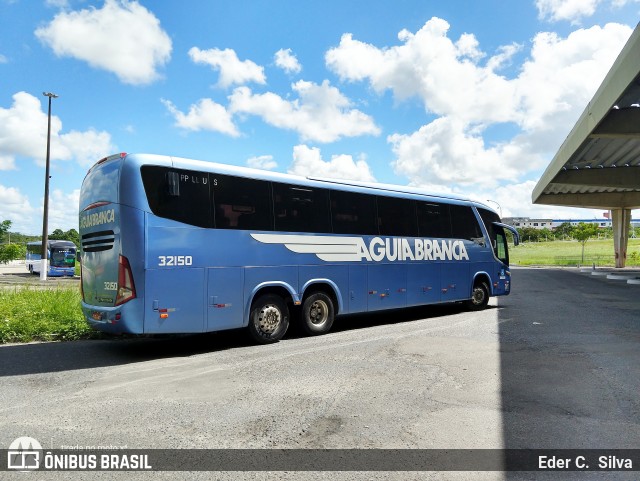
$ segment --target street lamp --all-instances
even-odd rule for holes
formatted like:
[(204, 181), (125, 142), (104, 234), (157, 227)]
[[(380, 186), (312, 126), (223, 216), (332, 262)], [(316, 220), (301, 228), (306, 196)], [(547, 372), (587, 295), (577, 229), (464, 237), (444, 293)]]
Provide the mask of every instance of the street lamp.
[(486, 201), (494, 203), (497, 205), (500, 213), (500, 217), (502, 218), (502, 213), (500, 204), (496, 201), (488, 199), (486, 199)]
[(42, 245), (41, 256), (41, 260), (40, 281), (47, 281), (47, 263), (48, 257), (47, 253), (48, 249), (48, 215), (49, 193), (50, 165), (50, 145), (51, 123), (51, 106), (52, 98), (58, 98), (58, 95), (50, 92), (43, 92), (44, 96), (48, 97), (48, 121), (47, 140), (46, 157), (45, 180), (44, 202), (43, 223)]

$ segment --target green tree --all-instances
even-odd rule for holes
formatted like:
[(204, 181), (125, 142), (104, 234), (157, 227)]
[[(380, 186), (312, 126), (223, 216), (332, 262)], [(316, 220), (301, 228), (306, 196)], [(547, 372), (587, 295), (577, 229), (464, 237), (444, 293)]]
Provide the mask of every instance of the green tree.
[(80, 245), (80, 237), (78, 231), (75, 229), (71, 229), (65, 232), (60, 229), (56, 229), (47, 237), (51, 240), (67, 240), (73, 242), (78, 246)]
[(7, 244), (3, 245), (0, 245), (0, 264), (5, 264), (12, 260), (20, 259), (24, 259), (26, 256), (26, 246), (17, 244)]
[(64, 231), (60, 229), (56, 229), (47, 237), (51, 240), (66, 240)]
[(554, 236), (558, 239), (565, 239), (572, 236), (573, 226), (568, 222), (564, 222), (558, 226), (554, 229)]
[(9, 230), (11, 228), (12, 222), (9, 220), (4, 220), (4, 221), (0, 223), (0, 242), (3, 241), (5, 235)]
[(78, 248), (80, 245), (80, 237), (79, 232), (75, 229), (70, 229), (65, 233), (67, 240), (69, 240), (75, 243)]
[(582, 258), (581, 262), (584, 263), (584, 251), (586, 242), (592, 237), (596, 236), (598, 231), (598, 226), (594, 223), (586, 223), (582, 222), (575, 226), (572, 232), (572, 237), (579, 241), (582, 245)]
[(544, 228), (539, 230), (539, 239), (542, 240), (548, 241), (549, 240), (553, 240), (554, 238), (553, 234), (551, 230), (547, 228)]
[(522, 242), (535, 242), (540, 241), (541, 238), (544, 239), (544, 235), (541, 230), (530, 227), (524, 227), (522, 228), (518, 228), (519, 235)]

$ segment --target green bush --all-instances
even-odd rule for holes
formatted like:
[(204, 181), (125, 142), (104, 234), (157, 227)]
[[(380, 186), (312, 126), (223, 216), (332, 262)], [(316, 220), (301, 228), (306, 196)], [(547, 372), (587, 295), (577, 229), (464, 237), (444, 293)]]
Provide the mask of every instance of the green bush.
[(13, 260), (21, 259), (25, 259), (26, 255), (26, 246), (18, 244), (7, 244), (3, 245), (0, 245), (0, 264), (5, 264)]
[(0, 289), (0, 343), (42, 341), (72, 340), (86, 338), (99, 337), (98, 333), (89, 327), (82, 314), (80, 307), (80, 294), (78, 289), (68, 289), (44, 290), (23, 288), (14, 290)]

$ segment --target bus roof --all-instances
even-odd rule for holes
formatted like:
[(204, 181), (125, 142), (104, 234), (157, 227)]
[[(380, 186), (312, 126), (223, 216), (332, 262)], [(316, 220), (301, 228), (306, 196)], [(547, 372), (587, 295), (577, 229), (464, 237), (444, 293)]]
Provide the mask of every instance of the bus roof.
[(380, 183), (317, 177), (310, 176), (306, 177), (263, 170), (208, 161), (152, 154), (118, 154), (101, 160), (110, 160), (118, 158), (123, 158), (128, 161), (143, 165), (147, 164), (170, 165), (175, 168), (201, 170), (205, 172), (217, 173), (285, 183), (292, 183), (304, 186), (313, 187), (335, 188), (341, 190), (365, 193), (373, 193), (370, 191), (383, 191), (405, 197), (426, 197), (434, 201), (446, 201), (456, 203), (468, 203), (497, 213), (493, 208), (481, 202), (453, 194), (444, 194), (432, 193), (416, 187)]
[[(54, 240), (48, 239), (47, 243), (49, 247), (76, 247), (75, 243), (71, 241), (65, 240)], [(40, 240), (41, 241), (36, 241), (28, 242), (27, 245), (42, 245), (42, 241)]]

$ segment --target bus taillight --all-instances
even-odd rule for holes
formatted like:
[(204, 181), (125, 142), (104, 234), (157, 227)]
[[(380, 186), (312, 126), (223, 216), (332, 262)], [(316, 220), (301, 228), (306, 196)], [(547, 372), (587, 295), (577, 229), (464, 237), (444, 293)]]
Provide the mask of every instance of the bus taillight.
[(136, 292), (132, 273), (128, 259), (120, 254), (119, 258), (118, 287), (116, 301), (115, 305), (120, 305), (125, 303), (132, 299), (136, 298)]

